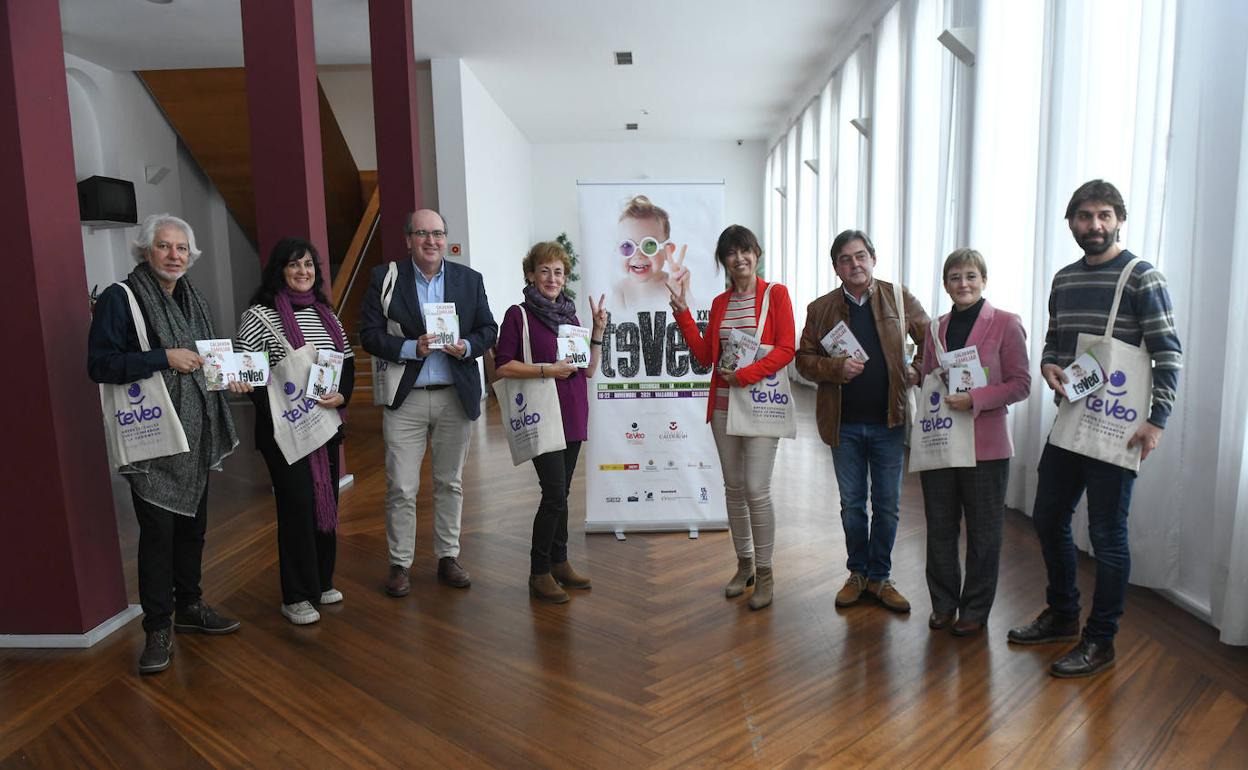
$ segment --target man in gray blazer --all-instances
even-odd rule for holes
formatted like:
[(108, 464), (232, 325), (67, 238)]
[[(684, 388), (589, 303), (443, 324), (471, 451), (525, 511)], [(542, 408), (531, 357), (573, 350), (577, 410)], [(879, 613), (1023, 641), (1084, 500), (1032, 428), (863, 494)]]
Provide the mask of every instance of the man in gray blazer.
[[(471, 422), (480, 416), (481, 387), (476, 358), (495, 345), (498, 330), (488, 304), (480, 272), (445, 259), (448, 228), (438, 212), (426, 209), (413, 212), (408, 218), (405, 239), (410, 258), (398, 262), (397, 280), (386, 315), (382, 313), (381, 292), (389, 265), (374, 268), (361, 312), (360, 331), (362, 345), (371, 355), (406, 367), (392, 402), (383, 414), (383, 434), (386, 451), (387, 491), (385, 503), (390, 570), (386, 584), (387, 593), (398, 598), (410, 592), (409, 572), (415, 552), (416, 506), (421, 467), (427, 444), (432, 448), (434, 552), (438, 559), (438, 580), (460, 589), (470, 586), (470, 576), (458, 561), (462, 500), (462, 470), (468, 452)], [(423, 305), (453, 301), (459, 320), (461, 339), (441, 349), (429, 348), (434, 336), (425, 327)], [(400, 324), (402, 337), (389, 333), (387, 319)]]

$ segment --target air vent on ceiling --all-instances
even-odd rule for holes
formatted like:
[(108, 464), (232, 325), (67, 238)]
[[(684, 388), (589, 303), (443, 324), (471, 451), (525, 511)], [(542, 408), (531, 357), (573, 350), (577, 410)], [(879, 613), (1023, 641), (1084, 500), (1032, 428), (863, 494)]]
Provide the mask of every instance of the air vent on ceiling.
[(632, 51), (618, 51), (614, 53), (616, 64), (621, 66), (634, 64)]
[(626, 123), (626, 130), (634, 131), (638, 130), (638, 123)]

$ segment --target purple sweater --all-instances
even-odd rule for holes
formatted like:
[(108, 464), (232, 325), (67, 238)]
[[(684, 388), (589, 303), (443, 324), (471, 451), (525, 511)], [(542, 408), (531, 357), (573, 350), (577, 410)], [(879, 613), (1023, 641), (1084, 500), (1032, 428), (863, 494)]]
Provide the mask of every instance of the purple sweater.
[[(587, 440), (588, 404), (588, 382), (584, 369), (579, 369), (568, 379), (554, 379), (559, 397), (566, 442)], [(498, 337), (495, 360), (496, 366), (501, 366), (512, 360), (524, 361), (521, 305), (512, 305), (506, 312)], [(557, 360), (557, 334), (530, 313), (528, 318), (533, 364), (552, 363)]]

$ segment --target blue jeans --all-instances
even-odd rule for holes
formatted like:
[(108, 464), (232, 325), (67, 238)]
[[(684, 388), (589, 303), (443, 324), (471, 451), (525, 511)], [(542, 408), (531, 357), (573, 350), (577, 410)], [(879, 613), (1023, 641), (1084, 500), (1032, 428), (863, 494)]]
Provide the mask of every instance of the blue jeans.
[[(864, 574), (870, 581), (883, 581), (889, 577), (891, 569), (891, 551), (896, 537), (904, 448), (903, 438), (904, 427), (889, 428), (883, 424), (848, 423), (840, 425), (839, 446), (832, 447), (834, 466), (840, 492), (841, 516), (848, 551), (847, 568), (850, 572)], [(866, 510), (869, 492), (872, 512), (869, 521)]]
[(1076, 504), (1086, 489), (1088, 501), (1089, 534), (1096, 562), (1095, 586), (1091, 612), (1084, 628), (1083, 636), (1096, 641), (1112, 640), (1118, 629), (1118, 620), (1123, 613), (1130, 566), (1127, 519), (1132, 489), (1136, 474), (1129, 470), (1046, 444), (1038, 468), (1039, 477), (1033, 513), (1033, 524), (1040, 541), (1048, 578), (1047, 601), (1052, 613), (1076, 621), (1080, 614), (1079, 592), (1076, 583), (1077, 552), (1072, 538), (1071, 523)]

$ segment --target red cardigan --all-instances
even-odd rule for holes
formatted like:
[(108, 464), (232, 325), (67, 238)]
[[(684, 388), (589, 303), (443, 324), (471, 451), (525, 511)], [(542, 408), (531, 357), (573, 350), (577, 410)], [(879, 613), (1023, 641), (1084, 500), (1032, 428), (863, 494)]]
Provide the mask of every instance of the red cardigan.
[[(785, 287), (777, 282), (772, 290), (768, 314), (761, 343), (774, 347), (763, 358), (738, 370), (735, 375), (741, 384), (747, 386), (781, 370), (795, 357), (795, 328), (791, 300)], [(712, 302), (709, 321), (705, 334), (700, 331), (688, 309), (675, 317), (692, 354), (703, 366), (711, 364), (713, 369), (708, 404), (707, 419), (708, 423), (713, 414), (717, 390), (722, 381), (717, 369), (720, 352), (720, 328), (733, 290), (729, 289), (716, 297)], [(759, 276), (755, 289), (755, 319), (757, 324), (765, 290), (769, 284)]]

